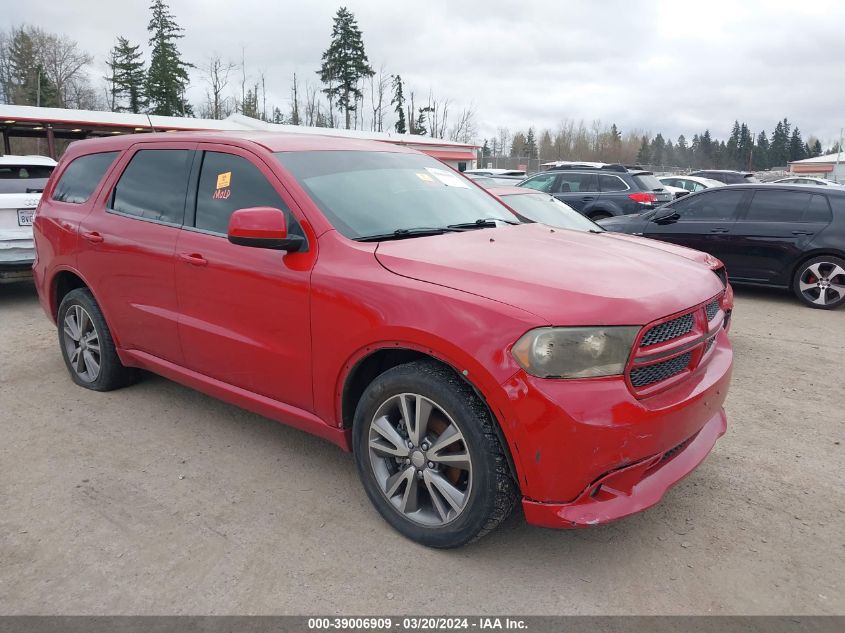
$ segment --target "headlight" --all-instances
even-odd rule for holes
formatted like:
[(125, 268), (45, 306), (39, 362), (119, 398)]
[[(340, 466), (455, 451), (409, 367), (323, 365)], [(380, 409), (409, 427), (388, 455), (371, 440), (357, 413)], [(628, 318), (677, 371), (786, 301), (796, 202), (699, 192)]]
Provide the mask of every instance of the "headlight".
[(544, 378), (581, 378), (616, 375), (622, 374), (640, 326), (609, 326), (605, 327), (545, 327), (532, 330), (523, 335), (512, 348), (512, 354), (520, 365), (530, 374)]

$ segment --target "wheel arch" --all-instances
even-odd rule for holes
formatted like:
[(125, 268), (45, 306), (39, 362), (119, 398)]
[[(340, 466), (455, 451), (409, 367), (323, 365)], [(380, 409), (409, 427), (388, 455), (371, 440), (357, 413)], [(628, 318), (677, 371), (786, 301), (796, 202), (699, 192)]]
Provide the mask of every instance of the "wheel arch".
[(819, 248), (808, 252), (802, 253), (801, 257), (796, 260), (789, 270), (788, 278), (785, 280), (789, 288), (793, 289), (796, 274), (801, 267), (809, 261), (818, 257), (827, 256), (833, 256), (845, 260), (845, 251), (834, 248)]
[(507, 460), (511, 475), (519, 491), (520, 485), (520, 470), (513, 457), (510, 444), (504, 432), (501, 421), (501, 415), (479, 387), (470, 379), (468, 370), (460, 371), (454, 363), (431, 350), (422, 348), (413, 344), (396, 342), (392, 345), (384, 344), (366, 348), (345, 366), (345, 371), (340, 380), (339, 397), (339, 419), (344, 429), (351, 429), (357, 405), (367, 386), (377, 377), (390, 369), (399, 365), (420, 360), (431, 360), (445, 367), (470, 386), (487, 408), (493, 421), (493, 425)]

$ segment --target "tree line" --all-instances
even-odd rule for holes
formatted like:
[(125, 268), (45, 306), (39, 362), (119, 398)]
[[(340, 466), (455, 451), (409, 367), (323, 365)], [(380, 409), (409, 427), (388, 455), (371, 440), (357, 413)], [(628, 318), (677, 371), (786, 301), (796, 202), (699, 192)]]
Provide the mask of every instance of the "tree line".
[[(94, 58), (67, 36), (48, 33), (37, 27), (21, 25), (0, 32), (0, 98), (4, 103), (222, 119), (234, 113), (276, 123), (406, 133), (470, 143), (478, 141), (477, 114), (473, 106), (459, 108), (449, 99), (419, 92), (406, 84), (400, 73), (390, 73), (382, 63), (377, 70), (370, 64), (361, 30), (352, 11), (340, 6), (333, 18), (329, 44), (313, 74), (293, 72), (287, 105), (269, 104), (266, 71), (249, 72), (244, 48), (239, 60), (225, 59), (215, 52), (196, 65), (183, 58), (178, 43), (185, 35), (165, 0), (151, 0), (147, 47), (118, 35), (105, 61), (107, 73), (97, 90), (88, 72)], [(617, 126), (564, 120), (556, 129), (514, 131), (500, 126), (496, 134), (482, 140), (482, 155), (531, 160), (587, 160), (703, 168), (766, 169), (825, 152), (819, 140), (810, 136), (805, 143), (799, 129), (784, 117), (770, 132), (753, 133), (747, 124), (736, 121), (727, 140), (714, 139), (709, 130), (674, 139), (636, 129), (623, 132)], [(205, 99), (192, 105), (187, 98), (192, 71), (201, 79)]]
[(608, 127), (595, 120), (589, 127), (582, 122), (564, 121), (554, 130), (545, 129), (536, 134), (532, 127), (525, 132), (513, 132), (507, 128), (499, 128), (496, 136), (483, 139), (481, 152), (484, 157), (504, 157), (530, 161), (577, 160), (687, 168), (706, 168), (748, 170), (757, 171), (786, 166), (788, 162), (839, 151), (839, 143), (825, 149), (819, 139), (812, 136), (805, 142), (799, 129), (785, 118), (777, 122), (770, 134), (765, 131), (753, 134), (746, 123), (734, 122), (730, 136), (725, 140), (715, 139), (707, 129), (688, 138), (682, 134), (674, 141), (660, 133), (653, 135), (636, 129), (623, 134), (615, 123)]

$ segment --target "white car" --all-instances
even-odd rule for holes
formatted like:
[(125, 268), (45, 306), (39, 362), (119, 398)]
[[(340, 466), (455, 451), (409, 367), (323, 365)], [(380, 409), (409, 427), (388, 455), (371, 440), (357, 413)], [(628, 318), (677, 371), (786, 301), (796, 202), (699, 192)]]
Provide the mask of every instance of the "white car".
[(724, 186), (724, 183), (715, 180), (702, 177), (681, 175), (673, 175), (669, 176), (661, 176), (657, 178), (660, 182), (668, 187), (672, 187), (683, 190), (683, 193), (677, 192), (681, 195), (676, 194), (676, 198), (705, 189)]
[(463, 171), (467, 177), (484, 177), (493, 179), (496, 184), (506, 186), (513, 185), (522, 180), (526, 177), (526, 171), (522, 170), (495, 168), (478, 168)]
[(840, 188), (845, 187), (843, 184), (830, 180), (822, 178), (801, 176), (799, 177), (788, 177), (772, 181), (770, 182), (773, 184), (798, 184), (805, 185), (828, 186), (838, 187)]
[(35, 252), (34, 248), (32, 228), (32, 219), (41, 194), (51, 173), (57, 164), (55, 160), (41, 156), (19, 156), (8, 155), (0, 157), (0, 280), (22, 278), (30, 275)]

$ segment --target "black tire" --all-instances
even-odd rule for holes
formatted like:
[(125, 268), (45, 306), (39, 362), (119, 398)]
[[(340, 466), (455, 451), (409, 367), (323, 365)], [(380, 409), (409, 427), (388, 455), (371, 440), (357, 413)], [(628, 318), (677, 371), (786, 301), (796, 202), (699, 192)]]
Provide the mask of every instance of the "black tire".
[[(365, 390), (355, 412), (353, 427), (353, 446), (358, 473), (368, 497), (385, 520), (405, 537), (426, 546), (438, 548), (454, 548), (478, 539), (495, 528), (512, 512), (516, 499), (516, 486), (511, 476), (506, 456), (498, 438), (494, 421), (487, 407), (470, 387), (450, 369), (435, 361), (417, 361), (395, 367), (378, 376)], [(376, 478), (369, 445), (370, 422), (383, 405), (400, 394), (417, 394), (436, 403), (459, 427), (472, 464), (472, 485), (462, 511), (451, 521), (439, 526), (420, 525), (407, 517), (388, 500)]]
[[(829, 277), (820, 277), (814, 273), (817, 271), (829, 275), (838, 269), (845, 271), (845, 260), (839, 257), (822, 255), (806, 261), (799, 265), (793, 277), (792, 284), (792, 289), (797, 298), (805, 305), (812, 308), (829, 310), (838, 308), (845, 304), (845, 293), (839, 294), (835, 291), (830, 289), (824, 289), (824, 304), (819, 302), (823, 288), (818, 284), (833, 284), (839, 286), (845, 286), (845, 272), (836, 274)], [(817, 288), (801, 288), (802, 281), (812, 286), (820, 286)]]
[[(137, 376), (137, 370), (122, 365), (116, 351), (112, 336), (99, 307), (88, 288), (78, 288), (69, 292), (63, 299), (59, 307), (57, 319), (60, 350), (71, 378), (77, 385), (96, 391), (109, 391), (131, 384)], [(65, 332), (67, 323), (68, 313), (77, 306), (81, 307), (90, 319), (99, 344), (99, 371), (93, 379), (88, 380), (75, 369), (71, 362), (71, 354)]]
[(611, 213), (604, 211), (595, 211), (588, 216), (592, 221), (597, 222), (597, 221), (613, 217)]

